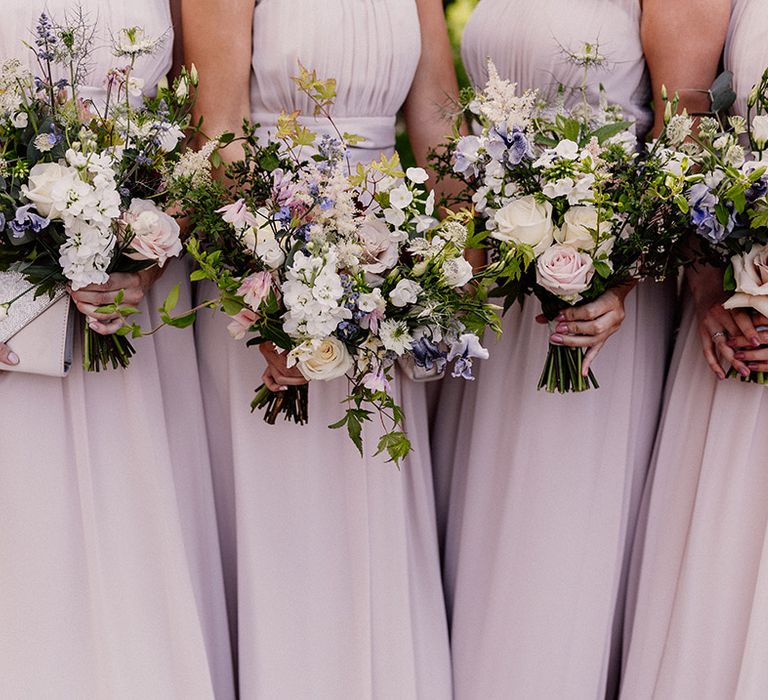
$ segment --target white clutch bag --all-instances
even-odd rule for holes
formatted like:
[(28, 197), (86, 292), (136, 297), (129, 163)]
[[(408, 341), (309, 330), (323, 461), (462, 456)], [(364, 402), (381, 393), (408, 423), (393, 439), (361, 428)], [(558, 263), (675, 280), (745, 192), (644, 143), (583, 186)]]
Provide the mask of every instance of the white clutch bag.
[[(51, 298), (46, 294), (34, 299), (32, 290), (11, 303), (6, 317), (0, 321), (0, 342), (7, 343), (20, 359), (19, 364), (14, 366), (1, 365), (0, 370), (60, 377), (66, 376), (72, 364), (74, 333), (74, 317), (69, 296), (63, 288)], [(20, 274), (15, 272), (1, 272), (0, 277), (0, 304), (7, 303), (27, 290), (31, 284)]]

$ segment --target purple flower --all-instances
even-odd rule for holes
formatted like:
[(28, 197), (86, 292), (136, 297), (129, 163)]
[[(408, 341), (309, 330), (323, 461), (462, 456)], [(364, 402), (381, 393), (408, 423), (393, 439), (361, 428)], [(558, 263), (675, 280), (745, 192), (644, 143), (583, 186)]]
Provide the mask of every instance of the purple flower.
[(440, 350), (437, 344), (427, 337), (423, 337), (412, 342), (411, 345), (415, 364), (419, 367), (429, 370), (436, 368), (438, 372), (441, 372), (447, 363), (447, 353)]
[(41, 216), (32, 209), (33, 205), (29, 204), (18, 208), (15, 213), (15, 217), (9, 224), (13, 237), (18, 239), (23, 238), (26, 233), (30, 231), (36, 234), (48, 226), (50, 222), (49, 219)]
[(473, 135), (460, 138), (455, 147), (453, 168), (455, 172), (466, 175), (477, 176), (479, 172), (478, 164), (480, 147), (480, 141), (478, 137)]
[(711, 242), (716, 244), (721, 242), (731, 234), (738, 221), (735, 212), (731, 211), (725, 226), (721, 223), (716, 214), (716, 207), (719, 201), (716, 195), (703, 183), (697, 183), (690, 188), (688, 196), (688, 202), (690, 206), (690, 218), (699, 235)]
[(768, 194), (768, 178), (762, 177), (753, 183), (751, 187), (746, 191), (745, 195), (748, 202), (752, 203)]
[(474, 380), (472, 373), (473, 358), (488, 359), (489, 355), (489, 351), (481, 346), (479, 338), (474, 333), (466, 333), (461, 335), (457, 341), (452, 344), (447, 357), (448, 362), (455, 361), (452, 377), (457, 378), (462, 378), (470, 381)]
[(509, 166), (516, 166), (525, 159), (530, 159), (534, 156), (531, 145), (524, 132), (517, 127), (513, 127), (512, 132), (508, 133), (505, 125), (499, 125), (490, 130), (486, 147), (489, 154), (496, 160)]

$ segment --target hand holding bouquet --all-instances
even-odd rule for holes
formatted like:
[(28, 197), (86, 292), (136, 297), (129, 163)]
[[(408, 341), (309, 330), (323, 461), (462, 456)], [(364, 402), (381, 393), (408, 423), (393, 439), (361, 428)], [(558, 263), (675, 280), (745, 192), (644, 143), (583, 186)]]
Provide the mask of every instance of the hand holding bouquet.
[[(377, 448), (397, 463), (410, 451), (402, 410), (392, 397), (395, 361), (403, 358), (424, 369), (440, 369), (453, 362), (453, 375), (470, 379), (473, 360), (489, 355), (478, 340), (487, 325), (499, 330), (494, 309), (474, 296), (468, 285), (473, 277), (472, 267), (463, 257), (464, 248), (472, 243), (471, 216), (455, 214), (440, 222), (434, 216), (434, 194), (423, 188), (428, 174), (418, 167), (402, 171), (396, 155), (348, 171), (347, 144), (355, 138), (347, 133), (318, 139), (298, 122), (297, 114), (281, 116), (273, 143), (259, 143), (252, 125), (244, 125), (243, 159), (226, 167), (225, 187), (203, 168), (189, 169), (189, 176), (176, 179), (181, 208), (189, 214), (192, 233), (187, 249), (200, 265), (192, 279), (214, 281), (220, 296), (210, 303), (231, 315), (230, 334), (252, 345), (269, 342), (287, 354), (288, 366), (296, 366), (307, 380), (346, 380), (350, 384), (345, 415), (331, 427), (344, 427), (362, 452), (362, 425), (367, 421), (379, 417), (384, 431)], [(263, 409), (268, 423), (280, 416), (301, 424), (308, 420), (307, 387), (291, 387), (275, 394), (261, 385), (251, 407)], [(329, 119), (335, 84), (303, 71), (297, 82), (315, 101), (322, 115)], [(217, 145), (211, 141), (196, 157), (201, 164)], [(218, 143), (232, 142), (231, 134)]]
[[(111, 273), (140, 271), (154, 265), (160, 266), (183, 251), (177, 222), (163, 210), (167, 199), (165, 177), (178, 158), (185, 131), (190, 125), (190, 87), (196, 83), (196, 75), (184, 71), (171, 89), (161, 88), (155, 97), (142, 99), (143, 81), (132, 73), (138, 57), (155, 52), (163, 38), (150, 38), (138, 27), (123, 29), (113, 39), (113, 54), (122, 64), (107, 74), (103, 89), (83, 87), (96, 30), (78, 13), (59, 26), (43, 13), (36, 25), (34, 50), (39, 70), (34, 76), (17, 61), (6, 61), (0, 68), (0, 269), (22, 274), (31, 286), (21, 294), (53, 294), (65, 284), (73, 291), (107, 282)], [(86, 371), (128, 365), (133, 350), (124, 329), (112, 336), (99, 336), (90, 329), (86, 318), (83, 363)], [(19, 297), (0, 300), (0, 307), (6, 314)]]
[[(458, 137), (452, 146), (453, 170), (468, 184), (477, 212), (483, 219), (492, 249), (492, 261), (481, 275), (497, 294), (505, 297), (505, 309), (533, 293), (541, 302), (544, 315), (553, 322), (565, 307), (594, 301), (608, 290), (648, 277), (661, 279), (674, 269), (677, 244), (685, 230), (684, 197), (689, 159), (668, 147), (674, 144), (663, 138), (640, 157), (632, 124), (623, 120), (620, 108), (603, 101), (593, 108), (585, 98), (570, 111), (560, 102), (544, 105), (533, 90), (518, 94), (516, 85), (501, 79), (490, 62), (488, 84), (482, 92), (470, 96), (467, 107), (481, 125), (477, 135)], [(590, 371), (586, 377), (582, 373), (583, 349), (552, 344), (538, 386), (552, 392), (582, 391), (598, 384)]]
[[(768, 137), (768, 74), (767, 70), (752, 90), (747, 101), (747, 117), (732, 116), (725, 122), (715, 117), (706, 117), (701, 120), (694, 143), (694, 158), (698, 167), (698, 176), (687, 192), (691, 223), (695, 230), (695, 248), (703, 261), (724, 270), (724, 289), (733, 295), (722, 305), (727, 309), (746, 309), (760, 317), (768, 317), (768, 160), (765, 156)], [(753, 372), (742, 380), (763, 384), (768, 383), (768, 375), (763, 372)]]

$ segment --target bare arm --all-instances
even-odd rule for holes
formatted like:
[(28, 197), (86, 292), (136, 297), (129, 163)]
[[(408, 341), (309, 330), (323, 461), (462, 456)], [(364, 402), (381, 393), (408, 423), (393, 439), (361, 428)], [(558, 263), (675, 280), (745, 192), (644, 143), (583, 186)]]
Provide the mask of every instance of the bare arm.
[(254, 0), (181, 0), (184, 54), (186, 62), (196, 66), (200, 79), (194, 116), (204, 118), (203, 131), (209, 137), (214, 137), (224, 132), (240, 133), (243, 119), (249, 117), (250, 105), (249, 93), (251, 64)]
[[(641, 32), (652, 82), (655, 110), (654, 134), (658, 134), (663, 126), (664, 104), (661, 98), (662, 85), (666, 87), (669, 95), (678, 94), (680, 99), (680, 109), (687, 109), (689, 113), (707, 112), (710, 107), (707, 90), (716, 76), (727, 33), (731, 8), (730, 0), (690, 0), (671, 2), (667, 0), (645, 0)], [(747, 338), (756, 338), (757, 334), (748, 314), (741, 312), (731, 314), (721, 306), (726, 296), (723, 291), (722, 272), (715, 268), (698, 266), (686, 269), (686, 276), (697, 311), (699, 334), (705, 357), (712, 371), (722, 380), (726, 377), (720, 363), (720, 358), (736, 367), (740, 372), (748, 374), (746, 366), (734, 357), (734, 351), (727, 345), (727, 338), (738, 334), (741, 328)]]
[(661, 98), (662, 86), (666, 86), (669, 96), (679, 93), (681, 106), (691, 113), (708, 111), (710, 105), (707, 90), (715, 79), (727, 32), (731, 7), (730, 0), (644, 0), (641, 24), (641, 37), (651, 78), (655, 111), (654, 135), (660, 133), (663, 124), (664, 104)]
[(407, 130), (416, 160), (422, 166), (426, 165), (428, 152), (442, 143), (451, 133), (456, 115), (459, 109), (458, 87), (442, 4), (439, 0), (417, 0), (422, 44), (422, 50), (417, 70), (404, 109)]

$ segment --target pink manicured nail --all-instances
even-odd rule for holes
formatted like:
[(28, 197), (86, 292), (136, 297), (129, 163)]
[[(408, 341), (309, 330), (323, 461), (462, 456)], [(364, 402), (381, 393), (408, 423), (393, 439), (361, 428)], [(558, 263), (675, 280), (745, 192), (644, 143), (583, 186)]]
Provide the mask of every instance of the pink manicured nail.
[(747, 369), (742, 369), (741, 371), (740, 369), (740, 374), (744, 377), (749, 377), (750, 373), (751, 372)]
[(740, 360), (745, 358), (745, 353), (740, 351), (733, 354), (736, 359), (740, 359)]
[(550, 337), (550, 341), (555, 344), (562, 344), (564, 339), (562, 335), (556, 334), (554, 334)]
[(563, 323), (559, 323), (555, 328), (556, 332), (561, 333), (568, 333), (569, 329), (567, 324)]
[(751, 340), (752, 345), (756, 347), (759, 347), (761, 343), (760, 342), (759, 338), (755, 337), (754, 336)]
[(558, 321), (564, 321), (565, 319), (565, 318), (564, 314), (561, 313), (553, 320)]
[(8, 356), (7, 357), (8, 360), (11, 365), (18, 365), (19, 363), (19, 357), (13, 352), (9, 352)]

